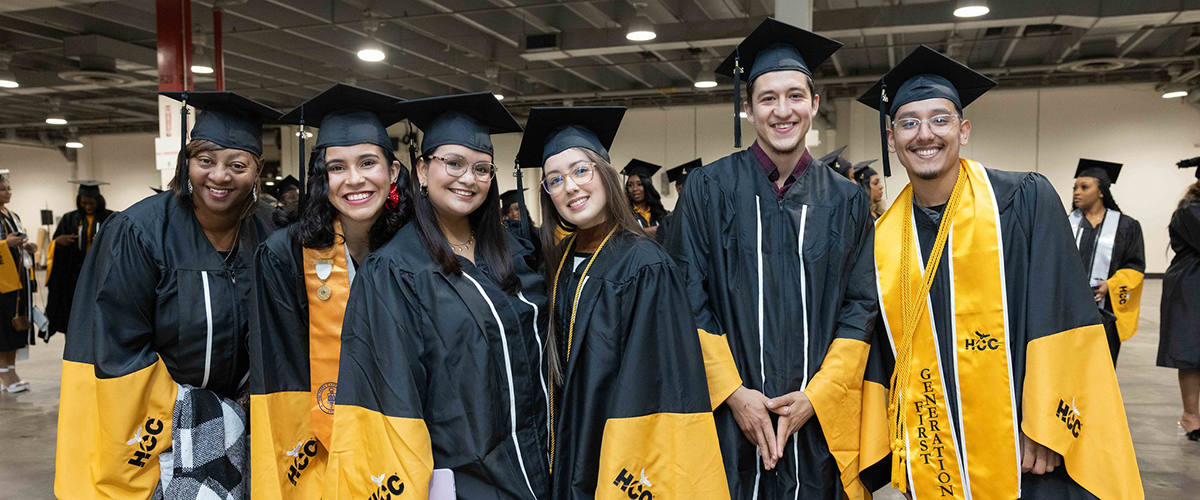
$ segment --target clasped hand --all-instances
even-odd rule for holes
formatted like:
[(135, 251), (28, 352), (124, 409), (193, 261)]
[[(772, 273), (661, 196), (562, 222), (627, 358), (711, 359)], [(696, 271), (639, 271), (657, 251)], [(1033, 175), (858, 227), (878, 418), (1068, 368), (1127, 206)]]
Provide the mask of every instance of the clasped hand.
[[(758, 448), (765, 469), (772, 470), (783, 454), (784, 447), (789, 437), (797, 432), (814, 414), (814, 410), (807, 396), (801, 391), (791, 392), (775, 398), (768, 398), (761, 392), (741, 386), (726, 401), (745, 437)], [(771, 412), (779, 416), (776, 425), (772, 425)]]

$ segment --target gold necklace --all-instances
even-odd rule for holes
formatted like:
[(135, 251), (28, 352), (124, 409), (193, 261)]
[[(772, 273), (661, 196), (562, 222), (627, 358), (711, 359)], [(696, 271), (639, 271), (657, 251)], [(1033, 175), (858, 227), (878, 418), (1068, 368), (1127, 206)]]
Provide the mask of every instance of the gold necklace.
[(465, 242), (460, 244), (455, 244), (450, 242), (447, 237), (447, 241), (451, 248), (455, 253), (465, 253), (474, 245), (475, 241), (475, 236), (472, 231), (471, 237)]

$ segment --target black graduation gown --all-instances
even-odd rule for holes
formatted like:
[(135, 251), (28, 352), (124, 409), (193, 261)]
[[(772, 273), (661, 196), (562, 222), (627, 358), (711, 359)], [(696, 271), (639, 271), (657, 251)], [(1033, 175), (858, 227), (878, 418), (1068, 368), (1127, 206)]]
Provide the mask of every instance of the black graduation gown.
[(105, 222), (114, 212), (109, 210), (100, 211), (95, 214), (89, 228), (86, 214), (77, 210), (64, 214), (53, 235), (53, 239), (65, 235), (75, 235), (79, 237), (73, 245), (53, 245), (51, 273), (47, 280), (48, 293), (46, 308), (46, 315), (49, 321), (49, 326), (46, 338), (58, 332), (66, 332), (69, 324), (72, 303), (77, 281), (89, 248), (88, 233), (92, 236), (92, 243)]
[[(688, 303), (686, 280), (666, 252), (647, 238), (623, 232), (614, 234), (587, 268), (588, 260), (578, 262), (570, 250), (558, 280), (553, 315), (559, 359), (564, 361), (564, 385), (554, 391), (555, 428), (552, 499), (588, 499), (624, 493), (634, 497), (648, 491), (656, 498), (728, 499), (728, 495), (706, 380), (703, 354), (690, 309), (678, 305)], [(570, 327), (577, 292), (586, 267), (586, 282), (579, 294), (573, 332)], [(573, 341), (568, 359), (568, 340)], [(645, 476), (649, 485), (638, 482)]]
[(1188, 370), (1200, 370), (1200, 199), (1194, 199), (1185, 203), (1176, 210), (1168, 226), (1171, 246), (1175, 254), (1164, 276), (1161, 306), (1161, 330), (1157, 361), (1158, 366)]
[[(674, 211), (669, 250), (686, 268), (697, 327), (727, 337), (743, 385), (772, 397), (803, 389), (817, 412), (788, 442), (775, 471), (764, 471), (754, 446), (745, 437), (725, 404), (714, 411), (732, 497), (736, 499), (795, 497), (814, 499), (836, 499), (857, 479), (857, 472), (844, 475), (851, 480), (843, 484), (841, 471), (860, 466), (855, 455), (858, 445), (858, 419), (838, 418), (861, 409), (861, 397), (854, 392), (862, 383), (869, 337), (878, 309), (875, 296), (873, 234), (867, 198), (862, 189), (814, 159), (779, 200), (752, 151), (744, 150), (690, 172), (681, 203)], [(833, 361), (829, 370), (821, 369), (827, 360)]]
[(543, 277), (530, 266), (529, 245), (508, 236), (515, 270), (524, 290), (516, 296), (506, 294), (486, 276), (484, 269), (462, 258), (463, 274), (447, 274), (429, 257), (413, 224), (408, 224), (363, 262), (354, 281), (344, 320), (337, 400), (324, 499), (366, 498), (387, 487), (394, 493), (402, 482), (406, 497), (425, 498), (432, 469), (453, 469), (459, 499), (518, 499), (547, 498), (549, 490), (548, 455), (548, 399), (542, 362), (546, 301)]
[(253, 278), (254, 250), (266, 235), (255, 217), (243, 220), (236, 253), (227, 262), (212, 246), (191, 209), (181, 205), (170, 191), (149, 197), (109, 218), (104, 230), (97, 235), (80, 274), (65, 346), (59, 417), (55, 491), (59, 498), (89, 498), (118, 484), (129, 498), (149, 498), (159, 480), (159, 454), (170, 447), (172, 414), (179, 383), (206, 389), (224, 398), (234, 399), (249, 377), (247, 345)]
[(34, 340), (32, 336), (33, 328), (19, 331), (15, 330), (11, 320), (18, 312), (18, 306), (22, 311), (27, 311), (32, 299), (32, 293), (35, 289), (36, 283), (29, 282), (28, 269), (23, 265), (22, 253), (20, 247), (10, 247), (3, 241), (13, 232), (25, 232), (18, 215), (14, 211), (11, 218), (4, 214), (0, 214), (0, 251), (6, 251), (5, 257), (15, 264), (18, 279), (21, 284), (22, 288), (6, 293), (0, 293), (0, 352), (6, 352), (20, 349), (32, 344)]
[[(1087, 278), (1059, 197), (1051, 184), (1041, 174), (985, 169), (994, 191), (1004, 243), (1003, 260), (1007, 290), (1009, 352), (1011, 356), (1015, 406), (1019, 421), (1025, 421), (1021, 410), (1026, 369), (1025, 359), (1029, 342), (1052, 335), (1073, 335), (1070, 331), (1082, 326), (1099, 324), (1101, 319), (1094, 300), (1088, 290)], [(941, 366), (955, 366), (958, 349), (951, 322), (951, 277), (949, 260), (952, 253), (949, 242), (943, 253), (929, 293), (940, 356)], [(1097, 498), (1070, 478), (1064, 466), (1046, 475), (1022, 474), (1022, 499), (1092, 499)], [(924, 264), (932, 251), (944, 205), (933, 209), (914, 206), (914, 221)], [(892, 348), (880, 322), (873, 353), (884, 357), (884, 373), (891, 374), (895, 363)], [(956, 437), (963, 436), (957, 397), (948, 396), (949, 416)], [(957, 394), (956, 378), (948, 376), (941, 379), (948, 395)]]
[[(1129, 269), (1144, 275), (1145, 268), (1144, 240), (1140, 222), (1121, 212), (1116, 231), (1108, 274), (1110, 278), (1120, 269)], [(1101, 228), (1092, 226), (1085, 216), (1080, 221), (1081, 228), (1078, 245), (1078, 249), (1084, 265), (1086, 276), (1096, 255), (1097, 246)], [(1121, 339), (1117, 329), (1116, 318), (1111, 300), (1106, 300), (1101, 312), (1108, 340), (1110, 352), (1115, 363), (1119, 354)]]

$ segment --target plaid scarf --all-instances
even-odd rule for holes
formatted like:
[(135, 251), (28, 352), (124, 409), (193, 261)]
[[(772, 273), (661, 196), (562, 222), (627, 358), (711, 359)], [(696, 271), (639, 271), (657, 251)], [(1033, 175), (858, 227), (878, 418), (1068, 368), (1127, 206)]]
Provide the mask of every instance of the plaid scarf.
[(173, 411), (172, 449), (160, 455), (161, 478), (152, 500), (185, 500), (217, 498), (224, 500), (241, 500), (249, 498), (249, 452), (248, 419), (246, 413), (236, 401), (222, 398), (210, 391), (181, 384)]

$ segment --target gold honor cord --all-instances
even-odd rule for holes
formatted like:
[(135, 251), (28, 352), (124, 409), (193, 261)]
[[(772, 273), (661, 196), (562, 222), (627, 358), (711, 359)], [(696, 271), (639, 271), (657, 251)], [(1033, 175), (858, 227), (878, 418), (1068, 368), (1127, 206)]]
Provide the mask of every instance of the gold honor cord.
[[(580, 293), (587, 274), (596, 257), (616, 231), (618, 227), (614, 226), (604, 238), (588, 262), (581, 277), (574, 296), (569, 325), (569, 332), (566, 358), (563, 363), (565, 368), (566, 363), (570, 358), (571, 348), (573, 341), (573, 333)], [(566, 261), (571, 254), (571, 250), (574, 244), (577, 233), (569, 235), (570, 240), (567, 245), (554, 277), (554, 281), (550, 303), (551, 321), (556, 310), (555, 303), (559, 278)], [(550, 421), (550, 451), (549, 462), (551, 474), (553, 469), (555, 448), (555, 432), (553, 412), (555, 408), (554, 403), (554, 382), (549, 385)], [(556, 348), (556, 346), (549, 346), (549, 348)]]
[(908, 383), (914, 333), (921, 314), (927, 309), (923, 306), (940, 262), (941, 257), (961, 195), (966, 185), (967, 173), (960, 162), (958, 178), (942, 218), (931, 254), (927, 262), (924, 278), (919, 292), (914, 296), (910, 286), (910, 268), (909, 264), (914, 246), (912, 215), (914, 206), (905, 207), (902, 232), (901, 269), (901, 303), (903, 307), (903, 334), (897, 345), (897, 358), (891, 382), (891, 400), (888, 410), (893, 416), (891, 420), (892, 486), (902, 492), (907, 492), (906, 456), (904, 440), (904, 386)]

